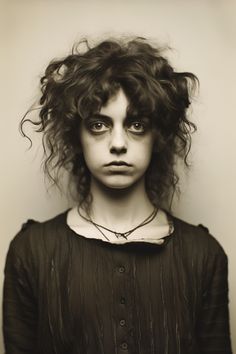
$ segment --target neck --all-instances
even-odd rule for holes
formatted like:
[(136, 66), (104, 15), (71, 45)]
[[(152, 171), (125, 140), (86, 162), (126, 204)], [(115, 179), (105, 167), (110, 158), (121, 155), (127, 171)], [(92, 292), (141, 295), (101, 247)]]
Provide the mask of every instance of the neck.
[(91, 179), (91, 193), (93, 198), (91, 206), (91, 211), (90, 215), (93, 220), (98, 223), (113, 229), (118, 229), (122, 232), (134, 226), (145, 218), (153, 211), (153, 207), (147, 195), (145, 188), (145, 180), (143, 178), (129, 188), (123, 189), (111, 189), (102, 185), (96, 180)]

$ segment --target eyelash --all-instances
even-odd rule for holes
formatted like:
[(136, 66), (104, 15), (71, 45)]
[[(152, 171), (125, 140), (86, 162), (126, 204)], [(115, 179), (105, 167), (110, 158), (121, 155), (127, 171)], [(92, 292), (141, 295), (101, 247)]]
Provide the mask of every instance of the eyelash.
[[(136, 121), (138, 122), (134, 122), (129, 126), (133, 126), (139, 124), (137, 125), (142, 126), (142, 133), (144, 133), (146, 131), (147, 127), (143, 122)], [(138, 133), (138, 131), (135, 132)], [(139, 133), (141, 133), (140, 131)]]
[[(109, 130), (109, 126), (103, 122), (98, 122), (100, 121), (89, 124), (89, 130), (93, 133), (97, 134), (101, 134)], [(129, 128), (128, 129), (131, 133), (135, 134), (140, 135), (145, 133), (147, 129), (147, 124), (144, 123), (139, 121), (133, 121), (129, 126), (129, 127), (137, 125), (137, 124), (141, 125), (143, 129), (140, 131), (136, 130), (129, 130)], [(94, 127), (98, 126), (99, 125), (106, 127), (108, 129), (102, 130), (98, 129), (98, 130)]]

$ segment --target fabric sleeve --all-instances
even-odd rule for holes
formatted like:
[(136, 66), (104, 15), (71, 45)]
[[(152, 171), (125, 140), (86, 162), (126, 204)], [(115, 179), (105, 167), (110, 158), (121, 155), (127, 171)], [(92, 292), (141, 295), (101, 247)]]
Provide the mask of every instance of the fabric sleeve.
[(232, 352), (230, 338), (229, 313), (228, 304), (228, 262), (227, 257), (220, 245), (217, 243), (217, 253), (213, 252), (216, 247), (210, 247), (216, 245), (209, 245), (210, 251), (210, 255), (203, 270), (204, 272), (205, 283), (200, 312), (197, 325), (198, 340), (200, 345), (200, 353), (203, 354), (211, 353), (220, 354), (231, 354)]
[[(29, 246), (22, 246), (21, 231), (11, 243), (7, 255), (5, 267), (5, 274), (3, 296), (3, 330), (5, 349), (5, 354), (30, 354), (35, 353), (36, 346), (37, 322), (37, 304), (33, 294), (32, 283), (33, 276), (29, 270), (29, 261), (30, 257), (29, 252)], [(23, 254), (21, 251), (22, 247), (24, 250)], [(23, 243), (27, 243), (24, 240)]]

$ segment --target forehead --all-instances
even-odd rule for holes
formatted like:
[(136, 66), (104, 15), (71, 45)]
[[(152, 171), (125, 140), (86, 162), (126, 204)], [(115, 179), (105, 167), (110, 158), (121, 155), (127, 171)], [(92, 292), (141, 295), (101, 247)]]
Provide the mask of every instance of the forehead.
[(117, 93), (108, 100), (107, 104), (101, 107), (100, 113), (104, 115), (108, 116), (114, 119), (118, 119), (119, 118), (121, 119), (126, 117), (127, 113), (127, 109), (129, 105), (129, 101), (124, 92), (122, 89), (119, 89)]

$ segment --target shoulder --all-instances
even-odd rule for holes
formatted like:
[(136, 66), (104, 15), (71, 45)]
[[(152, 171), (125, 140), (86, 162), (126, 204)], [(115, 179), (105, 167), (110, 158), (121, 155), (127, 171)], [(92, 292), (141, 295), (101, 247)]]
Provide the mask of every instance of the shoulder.
[(9, 252), (14, 254), (20, 258), (30, 254), (31, 253), (35, 254), (43, 251), (43, 249), (53, 247), (57, 238), (59, 237), (63, 237), (64, 233), (63, 225), (65, 225), (64, 219), (65, 221), (67, 210), (45, 221), (41, 222), (33, 219), (29, 219), (23, 223), (19, 231), (12, 240), (9, 248)]
[(219, 241), (211, 234), (207, 226), (201, 224), (195, 225), (192, 224), (176, 217), (173, 217), (176, 229), (176, 242), (180, 247), (185, 249), (189, 253), (194, 256), (200, 258), (213, 258), (218, 257), (223, 258), (227, 258), (227, 257), (223, 248)]
[(227, 282), (228, 266), (228, 258), (222, 246), (219, 242), (209, 231), (207, 227), (201, 224), (195, 225), (174, 217), (175, 229), (175, 237), (173, 237), (173, 246), (175, 258), (177, 258), (183, 266), (190, 280), (196, 273), (203, 282), (204, 289), (211, 283), (212, 279), (217, 278)]

